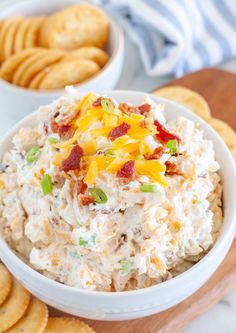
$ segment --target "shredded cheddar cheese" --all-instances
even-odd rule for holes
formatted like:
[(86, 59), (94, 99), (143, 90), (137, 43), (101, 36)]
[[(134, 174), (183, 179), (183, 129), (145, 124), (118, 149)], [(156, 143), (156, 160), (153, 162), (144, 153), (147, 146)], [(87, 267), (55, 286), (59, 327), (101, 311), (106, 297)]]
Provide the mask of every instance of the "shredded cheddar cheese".
[(126, 145), (133, 143), (134, 143), (138, 142), (136, 141), (128, 136), (129, 135), (124, 135), (118, 138), (113, 141), (113, 149), (117, 150), (121, 149)]
[(142, 120), (142, 117), (141, 119), (137, 118), (139, 119), (129, 116), (125, 115), (122, 119), (124, 123), (125, 122), (134, 127), (139, 127)]
[(117, 172), (122, 166), (123, 165), (129, 160), (122, 158), (118, 157), (116, 158), (106, 167), (106, 171), (108, 171), (114, 173), (112, 172)]
[(95, 140), (91, 140), (81, 143), (79, 143), (79, 144), (83, 150), (86, 156), (87, 155), (93, 155), (95, 154), (97, 149), (97, 145)]
[(118, 116), (116, 115), (110, 114), (112, 115), (104, 113), (103, 116), (103, 125), (106, 127), (112, 127), (112, 128), (117, 126), (118, 124)]
[(78, 108), (80, 111), (80, 115), (83, 116), (85, 112), (86, 113), (88, 109), (91, 109), (93, 103), (97, 98), (98, 97), (94, 94), (92, 93), (88, 93), (90, 94), (85, 95), (81, 100), (78, 106)]
[(151, 172), (150, 171), (149, 176), (154, 182), (158, 182), (159, 183), (164, 187), (168, 186), (167, 185), (167, 182), (165, 176), (159, 172)]
[(65, 148), (59, 152), (60, 153), (55, 154), (53, 162), (55, 164), (53, 165), (60, 166), (62, 161), (66, 159), (69, 155), (71, 150), (71, 147), (69, 146), (66, 148)]
[(89, 132), (88, 133), (93, 137), (95, 138), (101, 136), (107, 137), (110, 132), (112, 128), (113, 127), (106, 127), (102, 128), (103, 127), (95, 129), (89, 130)]
[(154, 265), (155, 263), (156, 268), (159, 270), (164, 271), (166, 270), (166, 266), (164, 262), (157, 257), (156, 258), (152, 258), (151, 261)]
[(0, 178), (0, 188), (4, 188), (5, 186), (5, 184), (2, 178)]
[[(77, 144), (83, 149), (84, 154), (83, 159), (86, 163), (85, 176), (86, 184), (93, 185), (100, 171), (111, 173), (116, 173), (124, 164), (130, 160), (135, 160), (135, 173), (140, 176), (145, 175), (149, 177), (151, 181), (158, 182), (163, 186), (167, 185), (164, 174), (165, 170), (165, 166), (158, 160), (137, 160), (136, 157), (140, 155), (152, 154), (153, 150), (146, 141), (146, 137), (153, 134), (151, 130), (145, 126), (144, 115), (132, 113), (129, 115), (125, 114), (115, 106), (111, 113), (107, 111), (98, 103), (94, 103), (97, 98), (95, 94), (89, 94), (81, 100), (78, 107), (79, 111), (74, 122), (75, 132), (72, 138), (66, 141), (55, 144), (54, 147), (61, 150), (55, 155), (54, 164), (59, 167), (63, 161), (67, 158), (74, 145)], [(98, 146), (97, 141), (99, 137), (104, 137), (112, 145), (109, 147), (114, 152), (114, 156), (106, 156), (101, 154), (97, 155)], [(130, 128), (125, 134), (119, 133), (116, 139), (112, 141), (109, 139), (109, 135), (112, 130), (124, 123), (128, 124)]]
[(181, 228), (181, 222), (180, 221), (176, 221), (172, 223), (172, 226), (175, 230), (176, 231), (178, 232)]
[(130, 136), (134, 139), (141, 139), (145, 138), (152, 133), (146, 128), (139, 127), (137, 128), (131, 128), (128, 132), (129, 136)]
[[(123, 147), (122, 147), (119, 149), (125, 153), (131, 153), (129, 154), (136, 152), (136, 156), (137, 155), (139, 154), (137, 153), (139, 150), (140, 142), (136, 141), (133, 142), (128, 144)], [(131, 156), (134, 157), (135, 159), (135, 156)]]
[(150, 154), (152, 153), (152, 149), (151, 148), (145, 140), (144, 140), (142, 141), (141, 142), (139, 148), (140, 154), (144, 155), (146, 154)]
[(177, 245), (177, 241), (175, 239), (171, 239), (170, 242), (173, 246), (176, 246)]
[(82, 118), (79, 118), (75, 123), (75, 124), (78, 128), (80, 132), (84, 132), (85, 131), (89, 128), (91, 124), (99, 120), (100, 118), (100, 116), (95, 114), (94, 115), (90, 114), (92, 115), (87, 115)]
[(84, 179), (84, 182), (88, 185), (93, 185), (95, 182), (96, 178), (98, 175), (99, 170), (98, 167), (97, 162), (93, 160), (90, 164), (88, 171)]
[(105, 170), (110, 163), (114, 160), (114, 157), (106, 156), (86, 156), (85, 158), (84, 156), (84, 161), (88, 163), (90, 166), (90, 164), (92, 161), (96, 161), (98, 168), (100, 171)]

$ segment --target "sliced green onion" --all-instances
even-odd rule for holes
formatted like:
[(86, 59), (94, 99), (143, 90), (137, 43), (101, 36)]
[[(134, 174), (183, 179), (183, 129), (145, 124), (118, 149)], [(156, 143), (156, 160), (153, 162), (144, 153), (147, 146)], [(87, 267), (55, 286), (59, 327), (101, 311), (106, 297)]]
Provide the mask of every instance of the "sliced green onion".
[(42, 189), (44, 195), (48, 195), (48, 194), (52, 193), (53, 189), (53, 186), (50, 175), (49, 174), (45, 174), (42, 179), (41, 181), (41, 185)]
[(84, 238), (80, 238), (79, 240), (79, 244), (80, 246), (84, 246), (88, 244), (88, 241), (83, 239)]
[(146, 185), (141, 185), (140, 190), (143, 192), (157, 192), (157, 190), (158, 190), (156, 185), (154, 184), (144, 184)]
[(174, 140), (169, 140), (166, 144), (166, 148), (168, 149), (170, 154), (172, 155), (177, 153), (178, 145), (177, 140), (173, 139)]
[(59, 139), (54, 137), (48, 137), (48, 141), (52, 144), (55, 144), (59, 142)]
[(142, 155), (138, 155), (136, 158), (136, 160), (144, 160), (144, 156)]
[(95, 234), (91, 236), (91, 240), (92, 244), (94, 244), (95, 246), (96, 242), (96, 235)]
[(39, 158), (41, 153), (40, 148), (39, 146), (35, 146), (33, 147), (28, 151), (26, 155), (26, 159), (27, 163), (32, 163), (38, 160)]
[(114, 111), (114, 106), (112, 102), (113, 101), (111, 101), (107, 99), (102, 99), (101, 103), (103, 111), (109, 113), (113, 113)]
[(117, 150), (116, 152), (114, 149), (107, 149), (105, 152), (105, 156), (118, 156)]
[(90, 191), (91, 195), (96, 203), (103, 204), (105, 204), (106, 203), (108, 199), (105, 193), (102, 189), (98, 188), (91, 188)]
[(72, 258), (76, 258), (76, 259), (80, 258), (80, 256), (76, 250), (72, 250), (74, 251), (69, 252), (69, 254)]
[(121, 270), (123, 274), (127, 274), (131, 272), (132, 270), (133, 272), (133, 265), (134, 265), (133, 261), (129, 260), (123, 260), (121, 261), (120, 262), (121, 266)]

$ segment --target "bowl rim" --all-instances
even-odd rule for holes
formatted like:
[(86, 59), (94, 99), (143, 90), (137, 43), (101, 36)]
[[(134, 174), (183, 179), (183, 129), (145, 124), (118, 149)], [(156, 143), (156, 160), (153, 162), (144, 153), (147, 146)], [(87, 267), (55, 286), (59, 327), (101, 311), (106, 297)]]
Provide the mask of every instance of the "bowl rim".
[[(116, 35), (116, 42), (112, 53), (109, 57), (108, 61), (103, 68), (100, 69), (99, 72), (87, 79), (80, 83), (74, 85), (75, 88), (84, 88), (82, 87), (88, 84), (91, 84), (106, 72), (111, 69), (111, 68), (124, 50), (124, 32), (116, 17), (101, 6), (93, 4), (92, 5), (105, 13), (106, 16), (109, 22), (109, 26), (112, 26)], [(50, 90), (36, 90), (15, 85), (5, 80), (0, 77), (0, 85), (6, 86), (7, 88), (12, 90), (12, 93), (16, 92), (20, 92), (26, 95), (41, 97), (46, 97), (55, 96), (55, 94), (63, 94), (65, 88)], [(4, 16), (4, 13), (13, 8), (23, 6), (27, 3), (36, 3), (40, 0), (22, 0), (18, 2), (14, 2), (9, 4), (5, 3), (0, 15), (1, 19), (9, 16)], [(79, 1), (76, 3), (84, 2), (83, 0)], [(68, 7), (73, 4), (68, 3)]]
[[(223, 239), (232, 240), (227, 244), (228, 250), (232, 242), (236, 224), (236, 205), (234, 205), (232, 210), (228, 219), (230, 220), (228, 228), (222, 231), (221, 229), (219, 236), (214, 244), (207, 254), (199, 261), (190, 268), (182, 273), (170, 279), (146, 288), (143, 288), (135, 290), (115, 292), (111, 292), (81, 289), (63, 284), (47, 277), (37, 271), (22, 260), (10, 247), (4, 239), (2, 235), (0, 235), (0, 249), (4, 249), (0, 253), (0, 259), (4, 257), (3, 252), (11, 261), (11, 263), (26, 273), (31, 277), (44, 284), (45, 286), (57, 289), (70, 294), (85, 295), (95, 297), (103, 297), (116, 298), (121, 297), (138, 296), (154, 292), (176, 286), (176, 284), (186, 282), (186, 278), (188, 280), (188, 284), (194, 283), (194, 279), (189, 281), (190, 276), (195, 277), (197, 273), (202, 271), (203, 267), (207, 267), (212, 258), (222, 251), (226, 247), (223, 243)], [(122, 94), (128, 97), (133, 96), (141, 97), (147, 95), (156, 101), (157, 97), (159, 102), (171, 107), (182, 110), (186, 114), (185, 116), (207, 128), (207, 133), (210, 133), (214, 138), (214, 144), (219, 144), (223, 150), (226, 159), (233, 171), (231, 176), (232, 182), (236, 184), (236, 170), (234, 161), (226, 145), (216, 131), (204, 120), (185, 107), (177, 103), (150, 93), (136, 91), (120, 90), (112, 90), (106, 93), (113, 98), (117, 95)], [(11, 128), (0, 141), (0, 146), (5, 145), (9, 142), (9, 138), (27, 122), (33, 122), (37, 114), (37, 110), (25, 117)], [(233, 187), (234, 197), (236, 197), (236, 187)], [(87, 93), (81, 92), (77, 92), (82, 96)], [(6, 260), (2, 259), (3, 263)], [(224, 224), (224, 219), (222, 224)]]

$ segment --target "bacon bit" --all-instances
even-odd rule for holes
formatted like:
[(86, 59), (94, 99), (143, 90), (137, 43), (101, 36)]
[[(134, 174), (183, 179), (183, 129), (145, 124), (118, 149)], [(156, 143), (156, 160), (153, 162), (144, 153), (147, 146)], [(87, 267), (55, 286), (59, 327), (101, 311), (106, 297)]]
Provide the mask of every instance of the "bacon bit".
[(44, 122), (43, 127), (43, 129), (46, 136), (48, 133), (48, 124), (47, 126)]
[(92, 106), (96, 107), (101, 106), (101, 102), (103, 98), (101, 97), (99, 97), (99, 98), (95, 100), (92, 104)]
[(73, 137), (75, 131), (71, 126), (67, 125), (62, 125), (64, 126), (59, 127), (59, 136), (65, 140), (68, 140)]
[(147, 103), (146, 103), (142, 105), (137, 107), (140, 112), (141, 115), (144, 115), (150, 112), (151, 108), (151, 105)]
[(165, 143), (169, 141), (170, 140), (178, 140), (176, 141), (180, 142), (180, 138), (178, 136), (167, 131), (162, 124), (160, 124), (156, 119), (154, 122), (155, 127), (156, 126), (158, 133), (156, 134), (156, 138), (162, 142)]
[(92, 104), (92, 106), (97, 107), (103, 106), (102, 105), (102, 100), (105, 100), (111, 102), (113, 106), (115, 106), (113, 101), (109, 98), (101, 97), (99, 97), (99, 98), (95, 100)]
[(78, 195), (80, 194), (84, 194), (87, 188), (87, 186), (84, 182), (83, 180), (79, 181), (78, 182), (77, 191)]
[(70, 130), (72, 128), (68, 125), (63, 125), (59, 127), (58, 131), (60, 136), (62, 136)]
[(144, 115), (146, 116), (149, 111), (150, 113), (151, 107), (151, 105), (147, 103), (144, 104), (139, 106), (131, 106), (125, 103), (120, 103), (119, 105), (119, 109), (124, 113), (128, 115), (131, 115), (129, 114), (134, 113)]
[(74, 173), (76, 177), (79, 177), (81, 175), (80, 170), (82, 169), (81, 165), (82, 163), (81, 161), (80, 167), (79, 171), (78, 169), (74, 170)]
[(115, 252), (117, 252), (121, 247), (123, 245), (127, 242), (128, 239), (127, 234), (123, 233), (119, 238), (117, 246), (115, 249)]
[(81, 158), (84, 154), (83, 150), (79, 145), (75, 145), (72, 149), (68, 158), (63, 161), (62, 162), (61, 169), (65, 172), (72, 170), (80, 169), (80, 162)]
[(60, 224), (57, 218), (56, 217), (52, 217), (51, 222), (52, 225), (55, 226), (59, 226)]
[(117, 177), (122, 178), (124, 178), (133, 179), (135, 175), (135, 161), (133, 160), (131, 160), (127, 162), (121, 167), (121, 169), (117, 171)]
[(60, 137), (66, 140), (70, 139), (73, 135), (74, 134), (74, 130), (71, 126), (67, 125), (65, 125), (59, 126), (57, 122), (56, 122), (54, 118), (52, 118), (51, 121), (51, 129), (53, 133), (58, 133)]
[(94, 198), (91, 198), (93, 197), (83, 195), (79, 195), (79, 199), (82, 206), (87, 206), (92, 203), (94, 203)]
[(126, 134), (127, 134), (128, 130), (132, 127), (130, 125), (124, 122), (122, 124), (118, 126), (113, 128), (110, 132), (108, 136), (108, 138), (112, 141), (113, 141), (117, 138)]
[(165, 174), (168, 175), (182, 175), (178, 169), (178, 165), (175, 163), (168, 161), (165, 162), (166, 169)]
[(151, 154), (146, 154), (145, 153), (144, 158), (148, 160), (159, 159), (161, 158), (165, 151), (165, 148), (162, 146), (158, 146), (160, 147), (155, 148), (154, 152)]
[(133, 111), (134, 107), (127, 105), (129, 104), (124, 103), (120, 103), (118, 107), (122, 112), (128, 115), (130, 115), (131, 112), (132, 114), (131, 108)]
[(51, 129), (53, 133), (58, 133), (60, 125), (59, 127), (58, 123), (54, 120), (56, 119), (52, 118), (50, 123)]
[(62, 188), (65, 182), (65, 178), (63, 174), (63, 177), (62, 174), (56, 174), (54, 177), (54, 186), (60, 189), (61, 188)]

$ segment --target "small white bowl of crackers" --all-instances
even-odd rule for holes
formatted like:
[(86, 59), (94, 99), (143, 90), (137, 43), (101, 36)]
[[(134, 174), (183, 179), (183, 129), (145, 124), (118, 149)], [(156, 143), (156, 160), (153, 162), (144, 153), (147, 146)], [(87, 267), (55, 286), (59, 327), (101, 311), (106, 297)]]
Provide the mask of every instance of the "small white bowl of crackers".
[(122, 69), (124, 50), (124, 41), (123, 32), (119, 25), (113, 17), (102, 9), (82, 1), (70, 0), (47, 1), (43, 0), (29, 0), (15, 3), (1, 11), (0, 16), (0, 96), (2, 109), (12, 114), (17, 118), (21, 118), (31, 112), (39, 106), (59, 97), (66, 86), (73, 84), (78, 91), (107, 91), (115, 87)]

